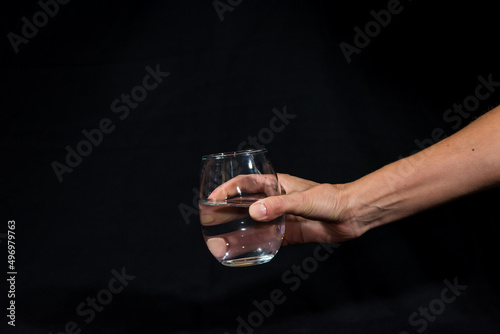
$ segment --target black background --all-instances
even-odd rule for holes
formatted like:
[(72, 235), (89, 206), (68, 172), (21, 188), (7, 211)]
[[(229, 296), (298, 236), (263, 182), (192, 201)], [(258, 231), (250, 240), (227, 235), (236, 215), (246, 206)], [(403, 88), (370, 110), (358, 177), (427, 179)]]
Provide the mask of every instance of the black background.
[[(500, 329), (498, 226), (498, 188), (477, 194), (377, 229), (342, 245), (293, 291), (281, 278), (283, 273), (312, 255), (317, 245), (287, 246), (267, 265), (245, 268), (223, 268), (206, 249), (195, 213), (184, 220), (178, 205), (193, 206), (193, 188), (197, 187), (201, 154), (235, 150), (241, 142), (269, 127), (274, 107), (297, 116), (266, 145), (276, 170), (321, 182), (338, 183), (352, 181), (420, 148), (414, 142), (431, 137), (432, 130), (441, 127), (448, 136), (455, 131), (443, 118), (445, 110), (473, 95), (480, 75), (500, 81), (498, 58), (498, 23), (494, 6), (485, 2), (436, 4), (430, 1), (402, 1), (403, 10), (348, 64), (339, 46), (342, 41), (353, 44), (355, 26), (362, 28), (372, 19), (369, 11), (387, 8), (387, 0), (345, 3), (324, 1), (243, 1), (220, 20), (211, 1), (70, 1), (15, 54), (6, 34), (21, 34), (23, 15), (30, 19), (40, 8), (36, 1), (3, 1), (0, 7), (2, 27), (0, 108), (3, 128), (0, 147), (2, 169), (0, 233), (7, 233), (7, 220), (16, 220), (16, 328), (7, 326), (6, 239), (1, 237), (1, 333), (60, 333), (68, 322), (75, 321), (83, 333), (237, 333), (238, 317), (246, 318), (256, 309), (252, 302), (266, 300), (274, 289), (284, 290), (286, 298), (254, 333), (415, 333), (422, 327), (409, 324), (408, 317), (440, 296), (446, 278), (468, 288), (433, 321), (429, 321), (425, 333), (498, 333)], [(81, 131), (95, 129), (103, 118), (112, 119), (115, 129), (59, 183), (51, 165), (55, 160), (64, 164), (66, 144), (74, 148), (84, 138)], [(111, 102), (141, 83), (148, 65), (171, 74), (122, 120), (110, 109)], [(75, 307), (108, 286), (113, 271), (123, 268), (136, 278), (87, 324)], [(500, 103), (498, 92), (483, 102), (463, 125)]]

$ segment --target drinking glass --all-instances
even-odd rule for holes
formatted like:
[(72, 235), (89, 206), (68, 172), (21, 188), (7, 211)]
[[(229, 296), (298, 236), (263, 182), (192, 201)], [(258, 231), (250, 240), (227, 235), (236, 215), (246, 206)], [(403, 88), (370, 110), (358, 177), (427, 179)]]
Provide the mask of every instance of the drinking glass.
[(247, 266), (262, 264), (270, 261), (278, 251), (281, 245), (285, 230), (285, 224), (284, 215), (269, 222), (259, 222), (252, 219), (249, 215), (249, 208), (251, 204), (266, 197), (282, 194), (282, 190), (266, 149), (255, 149), (206, 155), (202, 157), (199, 210), (203, 236), (208, 248), (215, 258), (223, 265), (232, 267)]

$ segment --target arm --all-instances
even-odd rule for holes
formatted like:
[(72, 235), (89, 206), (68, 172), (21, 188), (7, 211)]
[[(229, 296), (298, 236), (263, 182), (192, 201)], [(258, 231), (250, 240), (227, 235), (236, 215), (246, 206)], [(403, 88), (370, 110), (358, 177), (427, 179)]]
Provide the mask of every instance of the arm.
[(352, 183), (350, 190), (350, 196), (354, 198), (354, 209), (360, 220), (374, 226), (384, 224), (471, 193), (500, 184), (500, 106), (478, 119), (462, 130), (432, 146), (409, 157), (400, 160), (384, 167)]
[(294, 215), (286, 229), (292, 230), (286, 236), (288, 243), (317, 242), (339, 242), (357, 237), (370, 229), (405, 217), (415, 213), (471, 193), (495, 186), (500, 185), (500, 107), (497, 107), (453, 135), (428, 148), (413, 155), (390, 164), (353, 182), (342, 185), (313, 185), (305, 190), (295, 190), (290, 176), (282, 176), (284, 185), (288, 195), (270, 197), (258, 202), (252, 206), (250, 212), (254, 219), (267, 220), (285, 213)]

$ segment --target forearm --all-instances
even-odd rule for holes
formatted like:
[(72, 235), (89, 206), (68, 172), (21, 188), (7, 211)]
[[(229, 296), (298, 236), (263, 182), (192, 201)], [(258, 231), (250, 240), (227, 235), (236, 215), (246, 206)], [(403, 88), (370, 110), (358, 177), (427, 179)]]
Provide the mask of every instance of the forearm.
[(422, 151), (388, 165), (350, 184), (347, 188), (351, 214), (362, 230), (367, 230), (376, 226), (397, 220), (426, 209), (474, 192), (500, 184), (500, 107), (497, 107), (457, 133)]

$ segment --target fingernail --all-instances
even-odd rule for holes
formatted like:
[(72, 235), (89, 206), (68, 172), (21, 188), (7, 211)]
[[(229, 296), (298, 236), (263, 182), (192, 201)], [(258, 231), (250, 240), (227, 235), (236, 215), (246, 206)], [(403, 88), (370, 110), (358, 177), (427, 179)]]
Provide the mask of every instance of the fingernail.
[(267, 212), (266, 206), (261, 203), (255, 203), (250, 207), (249, 212), (252, 217), (256, 219), (264, 218), (266, 216)]
[(227, 242), (224, 238), (219, 237), (216, 237), (208, 239), (206, 243), (209, 250), (216, 258), (222, 258), (225, 254), (227, 250), (228, 243)]

